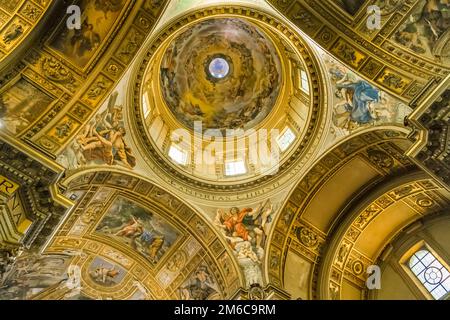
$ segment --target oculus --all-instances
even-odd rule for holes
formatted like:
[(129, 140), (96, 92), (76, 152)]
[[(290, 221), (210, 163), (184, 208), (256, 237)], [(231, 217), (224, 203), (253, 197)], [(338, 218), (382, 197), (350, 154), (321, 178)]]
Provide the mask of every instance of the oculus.
[(212, 60), (209, 64), (208, 71), (209, 69), (209, 74), (213, 77), (217, 79), (222, 79), (226, 77), (229, 73), (230, 69), (230, 67), (228, 63), (225, 59), (218, 57), (213, 59)]

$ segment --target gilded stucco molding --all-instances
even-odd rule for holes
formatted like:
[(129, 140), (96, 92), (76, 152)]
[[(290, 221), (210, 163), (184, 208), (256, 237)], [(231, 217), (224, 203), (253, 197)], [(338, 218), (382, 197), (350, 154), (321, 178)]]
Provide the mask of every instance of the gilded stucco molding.
[[(95, 232), (94, 226), (98, 224), (108, 208), (114, 202), (117, 197), (125, 197), (142, 205), (184, 231), (184, 239), (175, 246), (183, 245), (192, 239), (201, 244), (205, 259), (210, 263), (221, 267), (215, 269), (220, 279), (226, 297), (231, 297), (243, 284), (243, 275), (230, 248), (209, 221), (193, 209), (180, 198), (165, 191), (154, 183), (143, 177), (134, 173), (125, 174), (119, 170), (107, 170), (99, 167), (80, 171), (66, 178), (61, 182), (67, 189), (66, 195), (76, 194), (78, 189), (84, 194), (79, 200), (59, 229), (51, 243), (46, 248), (47, 252), (61, 251), (61, 246), (74, 249), (78, 248), (82, 241), (85, 247), (93, 241), (98, 245), (110, 243), (103, 236)], [(152, 279), (142, 280), (148, 283), (148, 289), (152, 284), (161, 287), (154, 278), (167, 266), (167, 262), (177, 249), (171, 248), (171, 253), (155, 266), (149, 264), (148, 260), (126, 246), (109, 244), (145, 269), (152, 275)], [(99, 210), (95, 210), (89, 215), (85, 208), (94, 208), (95, 196), (101, 189), (114, 190), (114, 196), (109, 196), (105, 203), (99, 203)], [(168, 287), (161, 289), (161, 296), (155, 298), (174, 298), (174, 291)], [(77, 243), (68, 241), (66, 246), (62, 244), (63, 239), (76, 239)], [(180, 284), (178, 280), (173, 279), (172, 287)], [(228, 272), (223, 268), (223, 264), (228, 264)], [(84, 220), (89, 224), (83, 224)], [(75, 234), (74, 229), (78, 230)]]
[[(296, 251), (317, 265), (321, 258), (321, 248), (328, 235), (316, 229), (306, 222), (302, 222), (301, 216), (308, 204), (327, 181), (331, 177), (350, 160), (358, 156), (365, 160), (378, 171), (380, 178), (388, 176), (397, 172), (403, 172), (412, 166), (412, 162), (402, 155), (403, 150), (395, 143), (409, 143), (406, 138), (408, 131), (400, 127), (396, 129), (392, 128), (383, 130), (383, 131), (371, 129), (347, 138), (317, 160), (310, 170), (303, 175), (288, 197), (279, 213), (269, 236), (271, 244), (267, 251), (265, 266), (266, 277), (270, 283), (283, 287), (283, 272), (288, 251), (294, 246)], [(317, 281), (311, 279), (312, 291), (314, 294)]]
[(367, 3), (360, 9), (359, 14), (354, 17), (347, 14), (343, 9), (328, 1), (304, 0), (300, 1), (270, 0), (269, 3), (289, 20), (308, 35), (325, 49), (350, 68), (358, 72), (368, 80), (375, 84), (383, 87), (390, 93), (405, 101), (409, 101), (415, 97), (425, 85), (435, 77), (441, 79), (450, 72), (448, 67), (428, 60), (420, 56), (408, 52), (389, 40), (390, 36), (408, 16), (417, 1), (407, 1), (391, 12), (384, 12), (382, 28), (373, 34), (367, 35), (365, 8), (371, 4)]
[[(424, 289), (421, 284), (415, 281), (414, 276), (406, 267), (405, 264), (412, 253), (412, 249), (417, 249), (425, 245), (429, 245), (444, 261), (449, 261), (450, 257), (446, 250), (430, 234), (427, 229), (441, 223), (447, 223), (450, 218), (449, 207), (446, 207), (444, 210), (431, 213), (411, 223), (401, 231), (397, 233), (390, 243), (386, 245), (383, 251), (377, 259), (376, 262), (380, 267), (382, 274), (389, 267), (394, 269), (418, 300), (429, 299), (433, 299), (429, 292)], [(379, 296), (379, 290), (370, 290), (367, 294), (368, 300), (376, 300)]]
[[(0, 134), (1, 155), (0, 158), (0, 171), (6, 178), (10, 179), (19, 186), (16, 196), (15, 205), (11, 209), (15, 210), (14, 215), (15, 225), (22, 221), (29, 221), (29, 225), (23, 233), (23, 237), (17, 240), (25, 247), (28, 248), (32, 247), (39, 248), (44, 246), (48, 236), (53, 232), (56, 227), (63, 219), (67, 209), (73, 205), (73, 202), (68, 199), (63, 195), (63, 191), (59, 186), (57, 181), (64, 171), (62, 167), (43, 157), (33, 149), (26, 145), (16, 141), (10, 137)], [(19, 228), (18, 224), (15, 228)]]
[[(318, 281), (318, 299), (339, 299), (341, 295), (342, 280), (346, 279), (360, 288), (362, 293), (367, 294), (365, 289), (366, 271), (368, 265), (374, 264), (376, 258), (366, 256), (353, 247), (359, 238), (364, 238), (364, 229), (381, 214), (399, 201), (407, 203), (417, 214), (417, 218), (439, 211), (447, 207), (449, 203), (442, 192), (442, 188), (438, 185), (425, 173), (421, 171), (412, 172), (386, 181), (377, 186), (361, 191), (360, 196), (349, 202), (342, 210), (341, 219), (329, 236), (326, 249), (321, 260)], [(387, 243), (391, 241), (400, 230), (392, 230), (391, 236)], [(381, 254), (384, 244), (380, 244), (380, 248), (375, 257)]]
[[(260, 9), (235, 6), (220, 6), (207, 8), (190, 12), (170, 23), (156, 35), (151, 40), (147, 50), (139, 59), (138, 69), (133, 70), (130, 83), (133, 87), (129, 90), (133, 92), (127, 103), (131, 106), (128, 117), (133, 120), (131, 124), (138, 148), (144, 156), (146, 161), (154, 167), (156, 172), (160, 172), (167, 176), (165, 179), (171, 181), (180, 181), (180, 188), (212, 192), (219, 192), (251, 190), (254, 186), (261, 185), (269, 186), (274, 183), (276, 179), (294, 165), (306, 160), (307, 156), (311, 154), (310, 149), (317, 145), (324, 130), (323, 101), (321, 84), (324, 83), (317, 60), (312, 51), (297, 34), (277, 19)], [(313, 111), (311, 112), (310, 121), (301, 144), (280, 167), (278, 173), (272, 176), (266, 176), (242, 183), (208, 183), (201, 180), (192, 178), (184, 174), (174, 166), (167, 164), (166, 160), (161, 156), (148, 137), (142, 115), (142, 80), (148, 64), (156, 50), (169, 36), (187, 25), (212, 17), (234, 17), (240, 17), (262, 23), (279, 33), (284, 39), (292, 44), (304, 59), (313, 85), (311, 94)]]
[(410, 135), (410, 139), (414, 142), (413, 146), (407, 151), (407, 155), (411, 157), (421, 168), (428, 172), (449, 189), (450, 187), (450, 171), (449, 166), (450, 162), (449, 151), (449, 147), (450, 137), (448, 119), (450, 111), (450, 76), (447, 76), (441, 83), (432, 90), (428, 91), (426, 97), (420, 100), (413, 113), (407, 117), (406, 124), (414, 129), (413, 133)]
[[(144, 0), (129, 0), (122, 3), (120, 8), (104, 8), (104, 10), (115, 10), (113, 14), (102, 16), (105, 25), (111, 26), (105, 31), (93, 29), (95, 44), (91, 44), (95, 49), (85, 58), (86, 50), (80, 59), (74, 59), (76, 37), (72, 35), (72, 43), (67, 44), (64, 36), (65, 28), (66, 15), (59, 20), (51, 22), (52, 28), (32, 47), (28, 51), (21, 61), (2, 78), (1, 83), (0, 96), (12, 90), (28, 90), (42, 106), (31, 115), (25, 115), (27, 122), (8, 128), (8, 133), (28, 144), (47, 157), (55, 159), (57, 154), (65, 147), (95, 112), (114, 86), (121, 78), (145, 38), (156, 24), (168, 1), (155, 2)], [(81, 9), (86, 11), (87, 19), (94, 19), (97, 13), (88, 2), (82, 2)]]

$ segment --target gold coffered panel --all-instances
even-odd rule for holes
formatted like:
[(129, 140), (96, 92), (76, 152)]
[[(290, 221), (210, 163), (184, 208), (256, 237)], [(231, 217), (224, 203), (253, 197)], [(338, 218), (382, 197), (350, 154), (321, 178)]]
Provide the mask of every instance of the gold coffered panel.
[[(449, 73), (449, 61), (439, 48), (448, 46), (448, 32), (444, 33), (448, 18), (445, 14), (445, 3), (439, 3), (434, 8), (428, 0), (417, 1), (413, 0), (401, 1), (325, 1), (303, 0), (298, 1), (268, 0), (270, 4), (295, 24), (315, 41), (341, 61), (370, 80), (382, 85), (389, 92), (401, 98), (405, 101), (410, 101), (435, 77), (440, 80)], [(440, 39), (430, 45), (435, 46), (434, 55), (424, 50), (411, 50), (411, 46), (406, 46), (413, 41), (427, 42), (426, 35), (430, 38), (434, 37)], [(374, 11), (366, 8), (375, 4), (380, 10), (380, 18), (381, 28), (369, 30), (367, 26)], [(435, 27), (428, 30), (421, 20), (426, 21), (425, 14), (429, 14)], [(398, 43), (398, 34), (403, 32), (405, 44)], [(417, 15), (421, 17), (417, 23), (411, 23)], [(410, 29), (414, 29), (425, 34), (416, 35)], [(406, 32), (404, 24), (408, 24), (409, 28)], [(423, 37), (417, 40), (418, 35)]]
[[(82, 13), (81, 20), (82, 26), (81, 33), (66, 28), (67, 14), (57, 23), (55, 28), (44, 36), (45, 41), (33, 46), (19, 64), (19, 68), (13, 69), (3, 77), (4, 88), (11, 87), (10, 92), (4, 89), (2, 97), (7, 111), (6, 124), (7, 132), (34, 146), (39, 150), (53, 157), (69, 140), (91, 116), (121, 76), (147, 34), (151, 31), (166, 3), (165, 1), (148, 4), (148, 1), (119, 1), (113, 6), (107, 6), (99, 2), (80, 0), (76, 4), (80, 6)], [(42, 98), (27, 105), (18, 105), (17, 100), (28, 99), (33, 95)], [(13, 95), (17, 96), (16, 100), (9, 99)]]
[[(209, 276), (212, 290), (202, 299), (230, 297), (240, 287), (240, 272), (222, 241), (218, 239), (216, 231), (201, 217), (172, 195), (137, 177), (103, 171), (84, 174), (69, 179), (67, 195), (76, 194), (77, 203), (66, 220), (44, 252), (48, 255), (80, 252), (70, 264), (71, 268), (79, 268), (82, 292), (70, 293), (64, 288), (50, 288), (35, 298), (40, 299), (68, 298), (72, 294), (83, 294), (90, 298), (129, 299), (138, 291), (141, 297), (147, 299), (198, 299), (189, 295), (189, 290), (184, 289), (192, 277), (199, 272)], [(190, 217), (185, 220), (179, 217)]]
[(13, 55), (15, 49), (20, 45), (25, 43), (28, 35), (38, 24), (50, 10), (53, 4), (53, 0), (28, 0), (24, 1), (20, 0), (2, 0), (0, 3), (0, 66), (3, 60), (9, 55)]

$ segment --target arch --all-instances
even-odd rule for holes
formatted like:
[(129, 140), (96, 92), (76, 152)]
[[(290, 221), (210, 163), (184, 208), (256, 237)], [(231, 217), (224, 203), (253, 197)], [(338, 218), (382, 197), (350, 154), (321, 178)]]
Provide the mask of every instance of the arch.
[(356, 298), (367, 298), (366, 281), (367, 276), (366, 271), (368, 266), (374, 264), (382, 253), (384, 248), (403, 228), (425, 215), (441, 210), (446, 207), (446, 198), (449, 194), (422, 171), (413, 171), (407, 174), (387, 180), (368, 192), (362, 192), (350, 202), (343, 211), (342, 218), (329, 238), (321, 264), (318, 279), (319, 297), (323, 299)]
[[(333, 232), (342, 216), (343, 210), (351, 199), (362, 190), (367, 190), (371, 187), (378, 185), (384, 179), (407, 172), (415, 166), (401, 154), (411, 145), (407, 138), (407, 130), (394, 126), (382, 128), (371, 128), (347, 138), (321, 157), (302, 178), (291, 192), (278, 217), (270, 236), (270, 246), (265, 262), (265, 270), (268, 280), (286, 289), (286, 283), (292, 284), (293, 281), (285, 281), (282, 275), (286, 270), (287, 258), (289, 251), (294, 251), (309, 264), (310, 268), (308, 277), (305, 281), (305, 285), (308, 289), (303, 292), (303, 299), (316, 298), (317, 272), (317, 265), (322, 256), (323, 246)], [(351, 173), (355, 168), (359, 170), (356, 174)], [(321, 212), (316, 212), (316, 208), (320, 208)], [(344, 181), (345, 187), (341, 187)], [(319, 202), (320, 206), (315, 205)]]
[[(81, 170), (65, 178), (60, 182), (66, 189), (65, 194), (76, 202), (45, 249), (44, 254), (70, 253), (76, 257), (72, 259), (72, 265), (79, 266), (83, 296), (94, 298), (114, 298), (121, 299), (130, 298), (145, 288), (147, 298), (162, 299), (180, 299), (183, 285), (198, 272), (206, 272), (216, 285), (217, 292), (209, 292), (209, 297), (231, 298), (243, 284), (243, 276), (229, 248), (221, 237), (208, 221), (177, 197), (167, 192), (145, 178), (137, 175), (100, 167)], [(71, 296), (69, 290), (57, 286), (39, 295), (39, 298), (58, 298)], [(131, 219), (145, 230), (133, 229)], [(110, 279), (100, 272), (118, 274)], [(157, 246), (154, 239), (162, 238), (163, 245)]]
[[(376, 263), (380, 266), (382, 274), (384, 275), (383, 286), (378, 290), (370, 290), (367, 294), (368, 299), (435, 299), (416, 277), (409, 267), (409, 262), (414, 253), (424, 249), (432, 253), (439, 260), (441, 264), (447, 267), (450, 260), (450, 248), (446, 239), (448, 236), (448, 227), (450, 224), (449, 206), (444, 209), (427, 215), (410, 224), (398, 233), (385, 247), (382, 253), (377, 259)], [(397, 286), (399, 290), (392, 290), (392, 286)]]

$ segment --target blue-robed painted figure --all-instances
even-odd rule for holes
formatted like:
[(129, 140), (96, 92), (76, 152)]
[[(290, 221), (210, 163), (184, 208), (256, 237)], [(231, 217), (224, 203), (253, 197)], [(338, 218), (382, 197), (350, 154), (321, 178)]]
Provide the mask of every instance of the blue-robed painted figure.
[(379, 102), (379, 91), (365, 81), (359, 80), (359, 81), (347, 83), (337, 83), (336, 87), (339, 91), (341, 95), (341, 89), (345, 89), (345, 97), (346, 101), (345, 108), (350, 114), (350, 119), (355, 122), (360, 124), (364, 124), (369, 123), (375, 120), (369, 108), (369, 104), (372, 102)]

